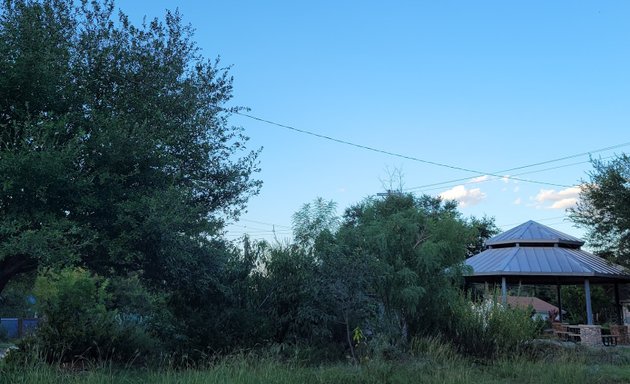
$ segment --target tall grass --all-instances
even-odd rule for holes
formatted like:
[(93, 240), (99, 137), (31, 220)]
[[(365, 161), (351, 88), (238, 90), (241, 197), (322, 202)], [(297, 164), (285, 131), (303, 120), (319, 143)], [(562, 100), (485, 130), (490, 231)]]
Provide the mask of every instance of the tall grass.
[(209, 383), (251, 384), (264, 383), (288, 384), (293, 383), (307, 384), (314, 383), (364, 383), (368, 384), (393, 383), (521, 383), (538, 383), (542, 382), (586, 384), (601, 383), (630, 383), (630, 373), (627, 368), (608, 366), (585, 366), (577, 363), (554, 365), (546, 363), (517, 360), (508, 362), (499, 362), (490, 366), (477, 366), (469, 363), (451, 366), (431, 366), (423, 363), (409, 362), (405, 364), (386, 362), (371, 362), (363, 366), (335, 365), (320, 367), (289, 367), (283, 364), (272, 363), (236, 365), (221, 365), (204, 370), (124, 371), (100, 369), (83, 372), (71, 372), (43, 366), (34, 368), (23, 372), (4, 372), (1, 379), (3, 383), (84, 383), (88, 384), (121, 383), (180, 383), (184, 384)]
[(149, 370), (121, 369), (103, 364), (82, 369), (54, 366), (34, 362), (25, 367), (12, 367), (0, 361), (0, 383), (84, 383), (88, 384), (121, 383), (177, 383), (188, 384), (205, 383), (246, 384), (269, 383), (283, 384), (360, 383), (372, 384), (389, 383), (441, 383), (445, 384), (490, 383), (539, 383), (543, 382), (584, 384), (613, 383), (630, 383), (630, 350), (619, 348), (603, 350), (576, 349), (571, 351), (557, 350), (548, 353), (523, 355), (509, 359), (489, 360), (470, 360), (456, 353), (456, 348), (436, 337), (413, 340), (411, 356), (399, 361), (372, 360), (358, 366), (345, 363), (312, 366), (266, 358), (254, 358), (242, 355), (226, 358), (195, 369), (177, 369), (170, 367)]

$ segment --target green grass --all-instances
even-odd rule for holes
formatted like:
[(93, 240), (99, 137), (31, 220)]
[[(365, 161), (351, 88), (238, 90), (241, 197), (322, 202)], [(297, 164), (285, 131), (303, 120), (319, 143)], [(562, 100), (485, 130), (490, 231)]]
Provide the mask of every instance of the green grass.
[(189, 369), (176, 369), (168, 366), (152, 370), (115, 368), (106, 364), (98, 366), (88, 363), (88, 368), (62, 367), (33, 362), (27, 367), (13, 367), (0, 360), (0, 383), (42, 384), (47, 383), (85, 383), (89, 384), (122, 383), (179, 383), (186, 384), (209, 383), (251, 384), (264, 383), (287, 384), (292, 383), (305, 384), (340, 383), (375, 384), (432, 383), (451, 384), (506, 383), (603, 384), (630, 383), (630, 349), (621, 347), (598, 349), (581, 348), (565, 349), (558, 346), (544, 345), (533, 346), (517, 358), (490, 361), (465, 358), (455, 352), (452, 346), (435, 338), (413, 340), (411, 354), (397, 361), (368, 360), (357, 366), (346, 363), (326, 364), (318, 366), (306, 365), (302, 362), (281, 362), (276, 358), (251, 355), (226, 357), (203, 368)]
[(297, 383), (302, 384), (319, 383), (446, 383), (539, 383), (543, 382), (584, 384), (609, 383), (630, 383), (630, 366), (622, 364), (585, 363), (579, 359), (553, 362), (533, 361), (524, 358), (508, 361), (477, 363), (469, 360), (455, 358), (441, 362), (427, 358), (415, 357), (403, 362), (370, 361), (358, 366), (341, 363), (316, 367), (306, 367), (272, 361), (252, 361), (244, 358), (230, 359), (207, 368), (182, 370), (168, 369), (148, 371), (144, 370), (124, 370), (105, 367), (94, 367), (88, 370), (80, 371), (37, 364), (28, 369), (14, 369), (2, 368), (0, 379), (3, 383), (85, 383), (89, 384), (114, 383), (224, 383), (245, 384), (268, 383)]

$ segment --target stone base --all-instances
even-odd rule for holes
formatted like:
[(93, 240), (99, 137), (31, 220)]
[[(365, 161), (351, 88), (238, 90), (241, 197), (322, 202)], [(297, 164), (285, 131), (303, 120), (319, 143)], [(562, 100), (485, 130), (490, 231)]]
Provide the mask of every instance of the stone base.
[(580, 328), (580, 335), (581, 343), (585, 345), (594, 346), (601, 346), (602, 344), (601, 330), (601, 326), (597, 325), (585, 325), (581, 324), (577, 326)]
[(616, 336), (617, 336), (617, 340), (618, 344), (623, 345), (630, 345), (630, 333), (629, 326), (627, 325), (611, 325), (610, 328), (611, 335)]
[(558, 332), (565, 331), (568, 324), (567, 323), (553, 322), (551, 323), (554, 334)]

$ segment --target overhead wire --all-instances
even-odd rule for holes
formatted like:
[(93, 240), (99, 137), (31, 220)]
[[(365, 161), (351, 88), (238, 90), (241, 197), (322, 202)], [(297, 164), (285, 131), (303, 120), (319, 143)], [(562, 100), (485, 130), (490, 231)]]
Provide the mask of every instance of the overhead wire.
[[(591, 151), (567, 156), (536, 163), (494, 172), (499, 174), (516, 170), (528, 168), (560, 161), (592, 154), (619, 148), (626, 146), (630, 146), (630, 142), (619, 144)], [(436, 186), (445, 184), (449, 184), (470, 179), (470, 176), (465, 178), (454, 179), (442, 182), (427, 184), (421, 186), (406, 188), (406, 191), (421, 189), (428, 187)], [(542, 170), (530, 171), (513, 175), (516, 176), (540, 172), (579, 164), (587, 163), (590, 161), (584, 161), (582, 162), (574, 163), (553, 168), (547, 168)], [(492, 180), (498, 179), (496, 178)]]
[(245, 222), (249, 222), (257, 224), (265, 225), (269, 225), (277, 227), (282, 227), (286, 228), (291, 229), (292, 227), (285, 225), (270, 223), (261, 221), (246, 219), (239, 219), (239, 223), (241, 221)]
[(515, 177), (480, 171), (458, 166), (448, 164), (419, 158), (413, 156), (405, 155), (386, 150), (381, 149), (340, 139), (325, 135), (302, 129), (268, 120), (238, 111), (215, 106), (217, 108), (264, 123), (276, 126), (300, 133), (354, 147), (378, 153), (435, 166), (472, 173), (481, 176), (486, 175), (510, 179), (523, 182), (561, 187), (567, 188), (572, 186), (562, 184), (525, 179), (521, 179)]
[[(549, 168), (524, 172), (513, 175), (504, 175), (502, 173), (544, 165), (579, 157), (629, 146), (630, 142), (626, 142), (597, 149), (530, 164), (524, 165), (490, 173), (453, 165), (402, 154), (369, 146), (302, 129), (265, 119), (233, 109), (228, 109), (220, 107), (215, 107), (253, 120), (287, 129), (296, 132), (369, 151), (435, 166), (472, 173), (481, 176), (489, 176), (494, 178), (488, 180), (469, 182), (470, 183), (475, 183), (500, 179), (505, 179), (529, 183), (567, 188), (577, 186), (521, 178), (516, 176), (541, 172), (582, 164), (589, 161), (566, 164)], [(406, 191), (447, 184), (460, 181), (469, 180), (469, 177), (404, 189)], [(241, 220), (266, 225), (274, 225), (274, 224), (253, 220), (247, 220), (243, 219)], [(280, 233), (275, 228), (269, 233), (276, 234)], [(286, 228), (291, 228), (288, 226), (282, 226)]]
[[(454, 180), (459, 181), (468, 180), (467, 182), (463, 183), (444, 185), (441, 183), (428, 184), (427, 186), (441, 185), (436, 187), (426, 188), (422, 186), (418, 187), (412, 187), (404, 190), (407, 191), (417, 190), (426, 191), (430, 191), (443, 189), (447, 188), (451, 188), (459, 185), (463, 185), (476, 184), (499, 180), (498, 178), (490, 178), (483, 180), (472, 180), (469, 178), (462, 179)], [(514, 176), (518, 176), (528, 174), (543, 172), (577, 165), (587, 163), (590, 161), (583, 161), (581, 162), (577, 162), (543, 169), (524, 172), (515, 174)], [(611, 157), (606, 157), (602, 159), (607, 159)], [(577, 184), (572, 187), (578, 186)]]

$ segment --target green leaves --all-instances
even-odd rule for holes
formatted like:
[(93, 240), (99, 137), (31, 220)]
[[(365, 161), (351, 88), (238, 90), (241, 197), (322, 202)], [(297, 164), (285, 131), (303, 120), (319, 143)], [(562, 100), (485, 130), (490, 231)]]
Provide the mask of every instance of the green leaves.
[(387, 322), (398, 325), (398, 332), (404, 334), (408, 326), (412, 334), (432, 327), (446, 313), (441, 301), (453, 292), (455, 287), (451, 278), (460, 266), (466, 255), (467, 239), (472, 239), (470, 227), (459, 216), (453, 205), (443, 203), (439, 200), (426, 197), (416, 198), (411, 195), (391, 195), (382, 200), (368, 200), (346, 211), (345, 220), (338, 237), (347, 241), (347, 252), (355, 252), (364, 261), (371, 260), (369, 274), (374, 277), (372, 288), (384, 306)]
[[(193, 39), (192, 28), (184, 23), (178, 12), (167, 12), (163, 19), (154, 19), (135, 27), (123, 13), (116, 16), (114, 1), (18, 0), (0, 2), (0, 292), (10, 280), (23, 273), (80, 266), (88, 277), (82, 280), (73, 275), (45, 276), (60, 284), (64, 281), (88, 281), (94, 274), (117, 282), (131, 277), (161, 299), (154, 313), (166, 321), (181, 321), (182, 327), (163, 326), (162, 338), (189, 342), (176, 348), (223, 348), (239, 338), (238, 331), (226, 331), (249, 307), (243, 297), (252, 267), (234, 261), (235, 252), (221, 237), (224, 223), (239, 216), (251, 195), (258, 193), (262, 182), (253, 178), (258, 169), (258, 150), (249, 150), (243, 129), (229, 125), (230, 111), (240, 109), (229, 106), (234, 84), (228, 69), (217, 60), (204, 59)], [(242, 285), (233, 284), (237, 274)], [(208, 318), (218, 319), (208, 327)]]
[(312, 251), (318, 237), (326, 231), (333, 235), (339, 227), (339, 218), (336, 213), (336, 203), (332, 201), (324, 201), (320, 196), (311, 203), (305, 203), (299, 211), (295, 213), (292, 218), (293, 222), (293, 235), (296, 242), (301, 246)]
[(614, 262), (630, 268), (630, 158), (624, 154), (608, 162), (597, 160), (592, 161), (594, 169), (589, 175), (590, 180), (581, 184), (580, 198), (576, 207), (569, 210), (571, 219), (579, 225), (587, 229), (589, 243), (597, 253)]
[[(0, 215), (0, 290), (15, 273), (43, 266), (79, 264), (104, 275), (136, 273), (153, 286), (175, 285), (181, 275), (170, 272), (196, 264), (195, 258), (208, 256), (208, 239), (218, 236), (225, 220), (239, 216), (250, 196), (258, 192), (261, 183), (251, 177), (257, 170), (257, 151), (248, 151), (242, 129), (230, 126), (228, 109), (221, 108), (232, 98), (232, 76), (217, 60), (208, 61), (200, 55), (189, 26), (184, 25), (179, 14), (168, 12), (163, 21), (156, 19), (143, 26), (133, 26), (123, 13), (116, 21), (113, 1), (76, 2), (69, 0), (20, 1), (2, 2), (0, 12)], [(27, 259), (18, 269), (16, 261)]]

